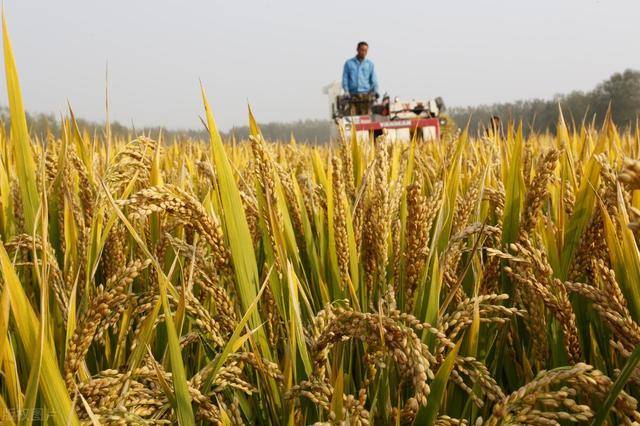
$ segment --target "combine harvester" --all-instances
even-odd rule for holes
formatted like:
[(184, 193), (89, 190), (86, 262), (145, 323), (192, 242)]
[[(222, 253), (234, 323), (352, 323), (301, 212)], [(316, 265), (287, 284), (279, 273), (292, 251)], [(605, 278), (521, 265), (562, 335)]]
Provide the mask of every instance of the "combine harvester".
[(351, 132), (354, 126), (359, 141), (368, 141), (384, 134), (392, 141), (410, 141), (414, 138), (422, 141), (439, 140), (441, 133), (441, 129), (446, 123), (446, 119), (440, 115), (446, 109), (443, 100), (439, 97), (432, 100), (416, 100), (406, 101), (395, 98), (392, 102), (389, 96), (385, 94), (380, 102), (372, 102), (370, 115), (351, 115), (351, 101), (349, 95), (344, 93), (338, 81), (323, 88), (323, 93), (328, 95), (330, 112), (335, 124), (332, 129), (331, 136), (335, 139), (339, 134), (339, 128), (343, 127), (346, 132)]

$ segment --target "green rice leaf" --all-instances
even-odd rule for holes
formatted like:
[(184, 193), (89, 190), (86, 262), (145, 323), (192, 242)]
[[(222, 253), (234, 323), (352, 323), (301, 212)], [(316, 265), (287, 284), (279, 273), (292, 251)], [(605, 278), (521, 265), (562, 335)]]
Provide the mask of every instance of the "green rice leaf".
[(462, 342), (462, 338), (449, 353), (440, 367), (431, 385), (431, 391), (426, 405), (420, 407), (414, 421), (414, 425), (420, 425), (431, 426), (435, 423), (438, 414), (441, 408), (449, 378), (454, 366), (456, 358)]

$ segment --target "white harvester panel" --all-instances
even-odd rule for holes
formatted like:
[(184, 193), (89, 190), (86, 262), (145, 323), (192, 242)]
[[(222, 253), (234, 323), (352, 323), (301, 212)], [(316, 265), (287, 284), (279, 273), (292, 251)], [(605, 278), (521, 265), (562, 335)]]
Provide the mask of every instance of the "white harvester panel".
[(432, 126), (425, 126), (427, 127), (422, 127), (422, 136), (424, 141), (433, 140), (437, 139), (438, 136), (436, 127)]
[(388, 129), (383, 132), (387, 134), (387, 138), (392, 142), (411, 142), (411, 132), (409, 128), (397, 128), (395, 129)]

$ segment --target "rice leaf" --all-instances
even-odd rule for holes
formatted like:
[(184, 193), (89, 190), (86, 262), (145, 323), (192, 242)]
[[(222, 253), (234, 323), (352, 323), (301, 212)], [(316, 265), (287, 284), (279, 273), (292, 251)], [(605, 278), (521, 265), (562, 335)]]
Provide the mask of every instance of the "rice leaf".
[(12, 149), (16, 164), (16, 170), (24, 212), (26, 228), (30, 233), (33, 229), (39, 204), (39, 198), (36, 180), (36, 166), (33, 156), (19, 81), (17, 69), (6, 22), (6, 17), (3, 11), (2, 16), (3, 38), (6, 83), (11, 122), (11, 131)]
[[(8, 291), (11, 307), (21, 342), (28, 354), (36, 353), (38, 341), (38, 332), (40, 325), (39, 321), (27, 297), (3, 245), (0, 245), (0, 266), (2, 273), (2, 277)], [(42, 365), (40, 387), (44, 399), (49, 409), (57, 414), (50, 420), (57, 425), (79, 425), (79, 421), (74, 411), (63, 379), (58, 368), (54, 349), (48, 339), (44, 339), (42, 351)]]
[(426, 405), (420, 407), (414, 421), (414, 425), (422, 425), (429, 426), (434, 425), (441, 407), (450, 375), (455, 363), (456, 358), (462, 342), (462, 338), (449, 353), (438, 370), (433, 381), (430, 386), (431, 390)]
[[(233, 261), (236, 283), (243, 308), (246, 312), (252, 302), (256, 298), (260, 284), (255, 256), (252, 249), (253, 245), (247, 221), (239, 191), (233, 175), (233, 171), (227, 156), (203, 87), (201, 85), (201, 91), (211, 143), (210, 148), (211, 154), (217, 174), (219, 190), (219, 196), (222, 203), (223, 211), (222, 219), (224, 223)], [(263, 332), (259, 331), (257, 337), (263, 356), (271, 359), (270, 350)], [(258, 312), (253, 312), (250, 323), (252, 328), (258, 327), (261, 322)]]
[(610, 411), (618, 397), (618, 396), (631, 377), (637, 366), (640, 361), (640, 344), (634, 350), (629, 357), (622, 370), (617, 378), (608, 394), (606, 399), (598, 411), (592, 423), (592, 426), (599, 426), (604, 424)]

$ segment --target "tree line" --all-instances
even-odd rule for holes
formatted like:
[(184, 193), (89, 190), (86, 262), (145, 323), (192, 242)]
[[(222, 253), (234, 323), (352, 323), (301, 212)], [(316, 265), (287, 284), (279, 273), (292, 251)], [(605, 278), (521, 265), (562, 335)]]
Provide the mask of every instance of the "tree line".
[[(600, 126), (609, 109), (613, 122), (620, 128), (630, 128), (635, 131), (640, 115), (640, 71), (629, 70), (613, 75), (590, 91), (575, 91), (562, 95), (557, 95), (552, 99), (535, 99), (475, 106), (449, 108), (447, 114), (454, 126), (462, 127), (469, 123), (469, 130), (473, 134), (483, 131), (489, 124), (492, 117), (498, 117), (503, 124), (510, 121), (522, 122), (525, 131), (554, 132), (558, 121), (560, 108), (568, 124), (579, 125), (584, 122)], [(294, 137), (298, 142), (323, 143), (329, 140), (332, 120), (309, 119), (290, 122), (273, 122), (260, 124), (261, 130), (266, 139), (287, 141)], [(156, 139), (161, 133), (163, 140), (169, 142), (190, 139), (207, 139), (208, 135), (204, 128), (199, 130), (179, 130), (165, 129), (159, 126), (138, 128), (113, 121), (110, 125), (111, 134), (115, 137), (131, 138), (141, 135), (147, 135)], [(60, 118), (52, 114), (28, 114), (27, 119), (31, 133), (43, 137), (49, 134), (60, 136), (62, 130)], [(82, 119), (76, 119), (80, 128), (92, 134), (105, 135), (105, 124)], [(249, 132), (249, 126), (237, 126), (222, 134), (226, 138), (247, 139)], [(0, 119), (7, 127), (10, 119), (7, 107), (0, 107)]]
[(570, 93), (556, 96), (552, 99), (536, 99), (476, 106), (451, 108), (448, 112), (449, 116), (460, 126), (465, 125), (469, 121), (469, 129), (472, 134), (483, 131), (489, 124), (492, 117), (498, 117), (502, 124), (509, 121), (522, 122), (525, 131), (544, 132), (548, 130), (554, 133), (561, 109), (566, 122), (570, 125), (579, 125), (585, 123), (600, 126), (609, 110), (613, 121), (619, 128), (631, 128), (635, 131), (640, 113), (640, 71), (628, 70), (621, 73), (615, 73), (608, 79), (599, 84), (591, 91), (574, 91)]

